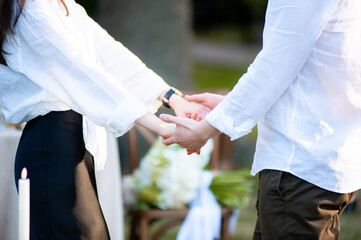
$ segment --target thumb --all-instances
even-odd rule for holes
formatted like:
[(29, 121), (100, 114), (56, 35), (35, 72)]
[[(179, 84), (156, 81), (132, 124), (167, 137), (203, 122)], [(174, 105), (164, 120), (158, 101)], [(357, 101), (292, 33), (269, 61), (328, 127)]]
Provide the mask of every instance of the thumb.
[(181, 120), (182, 118), (177, 117), (167, 114), (161, 114), (159, 117), (162, 121), (170, 123), (181, 124)]
[(192, 102), (204, 102), (205, 100), (205, 95), (203, 92), (202, 94), (186, 95), (185, 98), (187, 101)]
[(168, 146), (174, 143), (173, 139), (171, 138), (173, 137), (168, 137), (170, 138), (165, 138), (167, 139), (163, 138), (162, 137), (161, 141), (164, 145)]

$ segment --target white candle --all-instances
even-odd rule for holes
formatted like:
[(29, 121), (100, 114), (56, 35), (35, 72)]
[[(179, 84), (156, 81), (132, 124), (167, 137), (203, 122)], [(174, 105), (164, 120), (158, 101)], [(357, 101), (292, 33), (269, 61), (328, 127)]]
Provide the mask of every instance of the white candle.
[(27, 171), (24, 167), (21, 173), (21, 179), (18, 180), (19, 198), (19, 240), (29, 240), (30, 232), (29, 233), (30, 223), (30, 181), (27, 177)]

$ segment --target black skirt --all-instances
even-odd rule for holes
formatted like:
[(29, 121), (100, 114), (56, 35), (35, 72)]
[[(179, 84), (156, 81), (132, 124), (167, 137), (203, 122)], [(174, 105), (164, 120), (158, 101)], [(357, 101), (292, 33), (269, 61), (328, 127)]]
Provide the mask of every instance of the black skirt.
[(85, 149), (82, 130), (82, 116), (72, 110), (61, 112), (51, 112), (44, 116), (40, 116), (30, 121), (26, 125), (20, 140), (15, 161), (15, 183), (20, 178), (21, 170), (26, 166), (30, 183), (30, 240), (81, 239), (91, 239), (98, 240), (109, 239), (109, 234), (101, 208), (99, 204), (96, 187), (93, 158)]

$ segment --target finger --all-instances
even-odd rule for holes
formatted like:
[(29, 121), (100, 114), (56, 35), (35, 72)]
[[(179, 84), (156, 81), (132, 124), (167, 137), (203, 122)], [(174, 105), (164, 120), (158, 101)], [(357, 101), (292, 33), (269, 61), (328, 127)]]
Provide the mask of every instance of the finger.
[(199, 115), (195, 112), (194, 111), (191, 115), (191, 119), (196, 120), (198, 116)]
[(168, 146), (174, 143), (172, 139), (170, 138), (172, 137), (165, 139), (166, 138), (162, 138), (161, 141), (164, 145)]
[(204, 118), (203, 115), (199, 114), (195, 120), (198, 121), (204, 120), (202, 119)]
[(177, 125), (182, 123), (181, 119), (183, 118), (176, 117), (168, 114), (161, 114), (159, 117), (162, 121), (170, 123), (174, 123), (177, 124)]
[(185, 98), (187, 101), (194, 102), (201, 102), (205, 101), (205, 97), (204, 95), (206, 94), (196, 94), (192, 95), (186, 95)]
[(184, 118), (188, 116), (186, 116), (188, 113), (181, 111), (182, 112), (176, 111), (175, 112), (176, 116), (179, 117)]
[(166, 133), (165, 133), (161, 136), (165, 139), (169, 138), (170, 137), (174, 134), (176, 127), (176, 125), (172, 123), (169, 123), (167, 127), (166, 128)]
[(196, 152), (188, 150), (187, 150), (187, 155), (190, 155)]
[(203, 108), (204, 114), (206, 115), (212, 111), (210, 108), (205, 106), (205, 108)]

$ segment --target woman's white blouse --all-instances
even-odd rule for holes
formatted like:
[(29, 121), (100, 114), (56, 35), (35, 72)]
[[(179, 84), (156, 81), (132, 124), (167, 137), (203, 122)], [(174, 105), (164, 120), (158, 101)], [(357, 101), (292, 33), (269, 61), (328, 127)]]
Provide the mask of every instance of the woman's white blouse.
[(258, 122), (258, 136), (255, 156), (252, 168), (252, 175), (264, 169), (274, 169), (286, 171), (318, 186), (335, 192), (348, 193), (361, 188), (361, 13), (361, 0), (269, 0), (263, 38), (263, 48), (245, 74), (226, 98), (205, 118), (215, 127), (235, 139), (247, 134)]
[(161, 78), (148, 68), (133, 54), (120, 43), (116, 41), (104, 30), (87, 15), (83, 8), (72, 0), (65, 0), (69, 11), (68, 18), (64, 7), (58, 0), (28, 0), (15, 28), (14, 35), (9, 34), (3, 48), (8, 54), (3, 55), (8, 65), (14, 72), (2, 65), (0, 71), (0, 103), (9, 123), (18, 123), (30, 120), (37, 116), (46, 114), (51, 111), (60, 111), (72, 109), (84, 115), (88, 120), (84, 121), (84, 136), (87, 149), (96, 157), (105, 159), (103, 154), (105, 133), (94, 125), (103, 126), (110, 132), (118, 136), (123, 134), (132, 127), (136, 119), (140, 118), (149, 111), (155, 111), (160, 105), (158, 97), (168, 86)]

